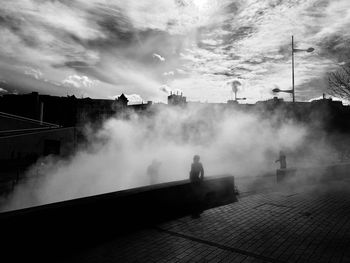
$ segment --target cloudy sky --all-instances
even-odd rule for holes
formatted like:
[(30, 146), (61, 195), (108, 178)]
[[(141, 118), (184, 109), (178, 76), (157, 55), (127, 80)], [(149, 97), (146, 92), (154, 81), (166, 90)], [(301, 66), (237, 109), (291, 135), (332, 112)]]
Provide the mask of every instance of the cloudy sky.
[(111, 98), (123, 92), (138, 100), (141, 96), (144, 100), (165, 101), (169, 91), (181, 90), (192, 101), (224, 102), (232, 96), (230, 82), (237, 80), (241, 83), (239, 94), (252, 102), (273, 97), (271, 90), (277, 87), (284, 89), (291, 89), (291, 36), (294, 34), (297, 48), (315, 47), (314, 53), (296, 53), (296, 78), (297, 100), (308, 100), (321, 95), (327, 88), (326, 73), (347, 62), (350, 44), (350, 0), (127, 0), (46, 0), (3, 0), (0, 6), (0, 93), (39, 91), (44, 94), (87, 96), (94, 98)]

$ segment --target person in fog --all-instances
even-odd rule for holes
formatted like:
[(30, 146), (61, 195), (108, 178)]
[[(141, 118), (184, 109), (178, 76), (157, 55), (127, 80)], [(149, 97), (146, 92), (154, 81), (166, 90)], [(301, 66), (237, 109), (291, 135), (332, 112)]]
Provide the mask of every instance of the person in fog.
[(280, 151), (279, 154), (279, 159), (275, 161), (275, 163), (279, 162), (280, 164), (280, 169), (285, 169), (287, 168), (286, 157), (286, 156), (283, 151)]
[(199, 155), (195, 155), (193, 158), (193, 162), (191, 166), (190, 177), (190, 181), (193, 183), (198, 183), (202, 181), (203, 181), (204, 177), (204, 171), (202, 163), (200, 161), (200, 157)]
[(201, 183), (203, 181), (204, 177), (204, 171), (202, 163), (200, 161), (200, 156), (196, 154), (193, 158), (193, 162), (191, 165), (190, 175), (190, 179), (193, 197), (192, 198), (192, 218), (199, 218), (201, 213), (203, 212), (203, 205)]
[(156, 159), (155, 158), (149, 166), (148, 166), (147, 170), (147, 174), (150, 180), (150, 184), (155, 184), (159, 182), (159, 171), (161, 164), (161, 162)]

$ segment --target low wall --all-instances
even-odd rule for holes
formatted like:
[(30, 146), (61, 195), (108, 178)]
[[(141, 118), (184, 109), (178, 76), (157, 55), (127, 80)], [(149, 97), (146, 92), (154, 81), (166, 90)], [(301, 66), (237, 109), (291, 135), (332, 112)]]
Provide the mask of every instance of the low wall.
[[(53, 253), (57, 255), (98, 243), (115, 235), (156, 224), (163, 221), (190, 214), (198, 207), (205, 209), (237, 201), (233, 176), (223, 176), (219, 177), (206, 178), (199, 186), (195, 187), (186, 180), (138, 188), (88, 197), (19, 210), (0, 213), (1, 240), (5, 241), (1, 251), (9, 252), (13, 256), (20, 256), (24, 254), (27, 257), (33, 256), (35, 258)], [(20, 255), (15, 251), (21, 251)]]

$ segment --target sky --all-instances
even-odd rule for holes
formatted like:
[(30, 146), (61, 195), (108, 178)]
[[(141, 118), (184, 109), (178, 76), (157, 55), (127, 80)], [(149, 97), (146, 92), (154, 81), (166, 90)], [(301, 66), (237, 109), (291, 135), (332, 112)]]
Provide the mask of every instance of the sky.
[[(247, 98), (247, 102), (269, 99), (274, 96), (272, 88), (291, 89), (291, 36), (294, 35), (296, 48), (316, 48), (313, 53), (299, 52), (295, 54), (296, 99), (306, 101), (318, 97), (327, 91), (327, 74), (349, 61), (350, 27), (350, 0), (141, 0), (46, 0), (1, 0), (0, 10), (0, 94), (37, 91), (43, 94), (112, 99), (124, 92), (134, 102), (151, 100), (164, 103), (170, 91), (182, 92), (191, 101), (225, 102), (233, 96), (231, 82), (240, 81), (238, 96)], [(290, 94), (278, 94), (289, 101)]]

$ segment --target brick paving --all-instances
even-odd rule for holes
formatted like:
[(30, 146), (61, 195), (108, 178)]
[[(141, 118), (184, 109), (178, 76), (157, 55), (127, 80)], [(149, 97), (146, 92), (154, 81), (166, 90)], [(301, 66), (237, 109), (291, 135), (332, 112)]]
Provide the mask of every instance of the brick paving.
[(268, 192), (243, 195), (238, 202), (205, 211), (199, 219), (185, 217), (158, 225), (126, 236), (116, 238), (87, 251), (82, 251), (63, 262), (245, 262), (350, 262), (350, 184), (347, 180), (331, 185), (302, 189), (297, 187), (293, 190), (275, 189)]

